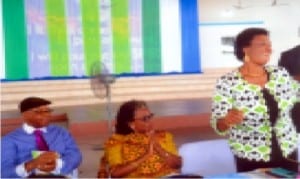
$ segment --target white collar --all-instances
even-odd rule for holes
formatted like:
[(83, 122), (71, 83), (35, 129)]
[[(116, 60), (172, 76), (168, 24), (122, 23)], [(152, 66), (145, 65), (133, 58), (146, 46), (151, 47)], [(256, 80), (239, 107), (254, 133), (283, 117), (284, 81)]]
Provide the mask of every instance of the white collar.
[(36, 130), (38, 129), (45, 133), (47, 132), (47, 128), (45, 127), (39, 128), (35, 128), (31, 126), (26, 123), (23, 123), (23, 126), (22, 126), (24, 130), (27, 134), (31, 134)]

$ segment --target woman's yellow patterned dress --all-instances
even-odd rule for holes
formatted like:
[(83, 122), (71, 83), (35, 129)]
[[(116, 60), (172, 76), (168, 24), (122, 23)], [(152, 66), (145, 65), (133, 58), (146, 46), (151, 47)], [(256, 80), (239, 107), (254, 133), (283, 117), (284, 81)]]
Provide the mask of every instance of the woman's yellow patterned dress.
[[(132, 133), (132, 134), (125, 135), (113, 134), (105, 144), (105, 156), (107, 160), (109, 165), (111, 168), (118, 165), (122, 165), (128, 163), (137, 159), (144, 155), (147, 151), (149, 147), (149, 139), (147, 135), (143, 134)], [(164, 163), (164, 158), (160, 157), (157, 153), (153, 153), (155, 154), (152, 156), (140, 165), (139, 165), (137, 169), (125, 177), (158, 177), (165, 176), (169, 174), (177, 173), (180, 172), (176, 169), (173, 169)], [(158, 132), (159, 142), (162, 148), (167, 151), (173, 154), (178, 155), (177, 149), (175, 143), (174, 143), (172, 134), (165, 132)]]

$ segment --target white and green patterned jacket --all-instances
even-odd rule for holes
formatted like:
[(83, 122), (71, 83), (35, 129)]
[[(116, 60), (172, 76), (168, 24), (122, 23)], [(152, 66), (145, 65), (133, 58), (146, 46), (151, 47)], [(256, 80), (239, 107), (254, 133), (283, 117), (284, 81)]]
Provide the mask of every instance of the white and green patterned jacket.
[[(211, 124), (218, 134), (223, 135), (229, 134), (229, 144), (234, 154), (241, 158), (246, 158), (250, 160), (263, 161), (269, 161), (270, 159), (272, 130), (274, 130), (279, 144), (284, 156), (286, 157), (297, 148), (297, 135), (295, 127), (290, 116), (290, 111), (297, 99), (296, 94), (300, 92), (299, 84), (290, 77), (284, 68), (272, 66), (267, 66), (266, 69), (269, 74), (269, 80), (264, 87), (275, 97), (279, 110), (278, 118), (273, 128), (269, 120), (268, 109), (260, 86), (251, 84), (244, 80), (237, 69), (223, 76), (217, 80), (216, 89), (213, 99), (212, 108)], [(244, 111), (244, 120), (241, 124), (233, 126), (231, 129), (223, 132), (219, 131), (216, 126), (217, 120), (226, 116), (228, 110), (233, 108)]]

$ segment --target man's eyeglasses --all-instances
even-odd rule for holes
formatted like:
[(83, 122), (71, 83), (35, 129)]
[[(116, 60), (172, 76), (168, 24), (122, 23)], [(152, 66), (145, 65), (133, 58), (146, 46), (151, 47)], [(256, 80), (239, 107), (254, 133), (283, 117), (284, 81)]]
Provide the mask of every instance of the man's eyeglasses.
[(33, 112), (37, 114), (45, 114), (48, 113), (46, 114), (51, 113), (53, 112), (53, 109), (44, 109), (42, 110), (30, 110)]
[(151, 113), (148, 115), (140, 118), (136, 118), (136, 120), (141, 120), (145, 122), (151, 120), (149, 119), (153, 118), (154, 114), (152, 113)]

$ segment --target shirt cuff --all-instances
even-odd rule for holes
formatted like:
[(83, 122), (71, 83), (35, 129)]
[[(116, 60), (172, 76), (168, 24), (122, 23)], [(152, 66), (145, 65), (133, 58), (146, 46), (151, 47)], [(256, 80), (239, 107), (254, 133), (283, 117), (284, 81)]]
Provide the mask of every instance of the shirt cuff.
[(51, 172), (51, 173), (59, 175), (60, 173), (61, 175), (61, 170), (63, 165), (63, 161), (60, 157), (59, 159), (56, 159), (56, 165), (57, 163), (55, 170)]
[(31, 172), (30, 173), (26, 171), (25, 166), (25, 162), (21, 164), (19, 164), (16, 168), (16, 174), (21, 177), (24, 178), (28, 176), (29, 176), (29, 175)]

